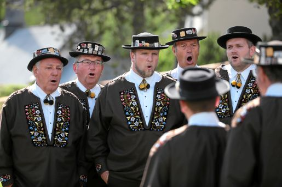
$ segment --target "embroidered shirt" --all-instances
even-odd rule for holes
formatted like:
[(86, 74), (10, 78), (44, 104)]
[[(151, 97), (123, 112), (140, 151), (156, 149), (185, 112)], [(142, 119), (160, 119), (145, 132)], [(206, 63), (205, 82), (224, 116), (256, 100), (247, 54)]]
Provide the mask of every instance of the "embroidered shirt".
[(197, 113), (193, 115), (189, 118), (189, 126), (199, 126), (216, 127), (225, 127), (225, 124), (219, 121), (217, 116), (215, 112), (200, 112), (202, 113)]
[(52, 105), (47, 105), (43, 102), (47, 94), (35, 83), (31, 86), (31, 90), (33, 94), (40, 98), (40, 100), (42, 108), (44, 115), (45, 123), (46, 125), (49, 138), (50, 141), (52, 137), (52, 133), (54, 121), (55, 103), (56, 97), (60, 96), (61, 94), (61, 90), (62, 89), (58, 88), (51, 94), (50, 94), (54, 100), (54, 104)]
[(256, 65), (253, 64), (251, 65), (246, 69), (242, 72), (238, 72), (232, 68), (233, 67), (229, 64), (225, 66), (224, 65), (223, 69), (227, 70), (229, 77), (229, 79), (230, 85), (233, 80), (236, 80), (237, 73), (239, 73), (241, 74), (240, 78), (241, 78), (242, 85), (239, 89), (236, 87), (234, 87), (230, 86), (230, 91), (232, 103), (233, 108), (233, 112), (234, 112), (236, 108), (242, 91), (244, 87), (246, 81), (248, 77), (251, 70), (255, 70), (256, 69)]
[(275, 83), (271, 85), (270, 85), (267, 90), (265, 96), (278, 97), (282, 97), (282, 83)]
[[(101, 90), (100, 86), (97, 84), (91, 89), (90, 90), (90, 91), (95, 93), (95, 97), (93, 97), (95, 98), (87, 97), (89, 108), (89, 113), (91, 118), (94, 109), (97, 97), (99, 94)], [(78, 87), (82, 92), (85, 92), (87, 90), (77, 78), (76, 80), (75, 80)]]
[(147, 77), (145, 78), (150, 87), (147, 91), (143, 91), (139, 89), (139, 85), (143, 79), (142, 77), (137, 74), (131, 69), (130, 70), (130, 71), (125, 74), (125, 79), (130, 82), (134, 83), (136, 88), (139, 100), (146, 124), (148, 126), (150, 119), (152, 111), (154, 95), (154, 91), (155, 83), (160, 81), (162, 78), (160, 74), (156, 72), (150, 77)]

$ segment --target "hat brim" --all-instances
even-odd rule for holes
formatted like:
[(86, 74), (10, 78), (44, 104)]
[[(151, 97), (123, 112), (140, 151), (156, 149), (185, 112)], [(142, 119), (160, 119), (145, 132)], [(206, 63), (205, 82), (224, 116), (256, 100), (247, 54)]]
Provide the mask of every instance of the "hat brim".
[(190, 40), (195, 39), (202, 40), (206, 38), (206, 36), (196, 36), (194, 37), (184, 38), (180, 38), (166, 43), (166, 45), (172, 45), (176, 42), (186, 40)]
[(222, 36), (221, 36), (217, 39), (217, 43), (223, 48), (226, 49), (226, 43), (229, 39), (236, 38), (245, 38), (249, 40), (255, 45), (258, 43), (256, 42), (262, 41), (261, 38), (253, 34), (247, 33), (233, 33), (229, 34), (226, 34)]
[(176, 88), (176, 86), (175, 86), (177, 82), (172, 83), (167, 86), (164, 91), (167, 96), (172, 99), (186, 100), (189, 101), (195, 101), (207, 99), (221, 95), (229, 91), (230, 89), (229, 83), (225, 80), (218, 78), (216, 78), (216, 89), (217, 93), (214, 95), (215, 94), (211, 94), (207, 93), (204, 89), (201, 93), (191, 93), (191, 95), (189, 96), (182, 97), (179, 92)]
[(136, 47), (129, 45), (122, 45), (123, 48), (128, 49), (143, 49), (152, 50), (165, 49), (169, 47), (169, 45), (162, 45), (158, 47), (144, 47), (140, 46)]
[(70, 52), (69, 53), (71, 57), (76, 57), (80, 55), (89, 55), (98, 56), (102, 58), (103, 62), (106, 62), (110, 60), (112, 58), (110, 57), (105, 55), (93, 54), (87, 54), (82, 52), (72, 51)]
[(32, 71), (33, 66), (39, 61), (43, 59), (50, 58), (56, 58), (60, 60), (62, 60), (60, 61), (64, 64), (62, 65), (65, 66), (68, 64), (68, 60), (66, 58), (59, 56), (51, 54), (43, 54), (45, 55), (38, 56), (32, 59), (29, 63), (27, 67), (28, 70), (31, 71)]

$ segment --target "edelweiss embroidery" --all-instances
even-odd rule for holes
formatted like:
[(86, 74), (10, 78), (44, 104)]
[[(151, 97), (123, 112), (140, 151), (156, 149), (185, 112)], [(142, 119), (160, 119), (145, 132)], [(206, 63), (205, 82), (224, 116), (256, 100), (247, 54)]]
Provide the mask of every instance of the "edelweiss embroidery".
[(27, 122), (29, 126), (29, 130), (32, 141), (35, 146), (39, 146), (39, 147), (43, 146), (47, 146), (46, 136), (44, 130), (44, 125), (43, 125), (41, 113), (39, 109), (39, 104), (37, 103), (33, 103), (35, 104), (30, 104), (25, 106), (25, 111)]
[(154, 111), (154, 115), (153, 117), (151, 130), (159, 131), (163, 131), (165, 127), (168, 113), (169, 108), (170, 100), (165, 94), (163, 89), (159, 88), (157, 88), (156, 103), (156, 105)]
[(0, 182), (6, 182), (10, 180), (11, 178), (11, 176), (7, 174), (5, 175), (0, 176)]
[(229, 106), (229, 102), (228, 95), (226, 94), (224, 94), (220, 96), (220, 102), (217, 108), (216, 107), (216, 111), (218, 118), (223, 118), (232, 116), (231, 115)]
[(120, 92), (120, 97), (122, 104), (124, 108), (124, 112), (126, 117), (128, 126), (129, 126), (130, 130), (135, 131), (145, 130), (140, 116), (140, 110), (137, 104), (135, 90), (136, 89), (132, 88), (131, 89), (123, 91)]
[(56, 115), (56, 120), (57, 118), (55, 129), (54, 146), (59, 147), (64, 147), (67, 145), (69, 132), (70, 120), (70, 110), (69, 106), (66, 106), (62, 104), (58, 104), (58, 109)]
[(248, 102), (258, 97), (259, 95), (259, 90), (256, 82), (255, 77), (252, 76), (250, 79), (249, 83), (246, 86), (246, 90), (242, 97), (241, 104), (242, 102), (241, 106), (245, 105)]

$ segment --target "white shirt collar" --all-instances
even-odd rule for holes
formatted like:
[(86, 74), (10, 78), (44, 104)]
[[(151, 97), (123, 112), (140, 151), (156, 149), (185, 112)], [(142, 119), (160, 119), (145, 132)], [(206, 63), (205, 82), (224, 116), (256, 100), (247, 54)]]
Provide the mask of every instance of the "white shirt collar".
[[(42, 100), (44, 100), (47, 94), (36, 84), (36, 81), (30, 88), (31, 91)], [(59, 86), (54, 92), (50, 94), (53, 98), (54, 98), (61, 95), (61, 90)]]
[[(130, 82), (132, 82), (139, 85), (143, 79), (143, 78), (136, 73), (131, 69), (130, 70), (130, 71), (125, 74), (125, 78)], [(160, 81), (162, 77), (159, 73), (155, 71), (151, 77), (147, 77), (145, 78), (148, 84), (152, 85), (156, 82), (159, 82)]]
[(265, 96), (280, 97), (282, 97), (282, 83), (273, 83), (275, 84), (270, 85), (267, 90)]
[[(77, 78), (75, 81), (77, 85), (78, 88), (83, 92), (85, 92), (87, 90), (83, 85)], [(91, 87), (90, 91), (96, 93), (94, 94), (98, 94), (99, 93), (101, 89), (99, 85), (97, 84), (92, 88)]]
[[(236, 76), (238, 72), (235, 69), (234, 71), (233, 67), (229, 64), (225, 66), (224, 67), (223, 69), (227, 70), (229, 75), (230, 80), (231, 79), (235, 79)], [(244, 80), (248, 80), (247, 79), (249, 75), (250, 71), (256, 69), (256, 65), (255, 64), (251, 64), (249, 67), (242, 72), (240, 72), (242, 77), (243, 77)]]
[(191, 126), (200, 126), (217, 127), (225, 127), (225, 124), (219, 122), (217, 115), (216, 116), (215, 112), (200, 112), (202, 113), (197, 113), (193, 115), (188, 119), (189, 123), (188, 125)]

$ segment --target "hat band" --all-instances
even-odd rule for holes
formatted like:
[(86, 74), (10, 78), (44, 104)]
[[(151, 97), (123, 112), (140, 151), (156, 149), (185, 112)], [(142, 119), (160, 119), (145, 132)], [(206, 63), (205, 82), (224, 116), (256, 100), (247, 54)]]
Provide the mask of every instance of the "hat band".
[(135, 40), (133, 44), (132, 42), (132, 47), (159, 47), (162, 45), (158, 42), (150, 43), (143, 41), (140, 42), (139, 40)]
[(103, 55), (104, 51), (104, 47), (96, 44), (88, 43), (82, 43), (78, 45), (76, 51), (79, 52), (86, 54), (90, 54), (93, 55), (91, 54), (98, 55)]
[(60, 57), (61, 55), (59, 50), (55, 48), (51, 47), (47, 48), (45, 48), (36, 50), (33, 54), (33, 58), (43, 55), (50, 54), (55, 55)]

